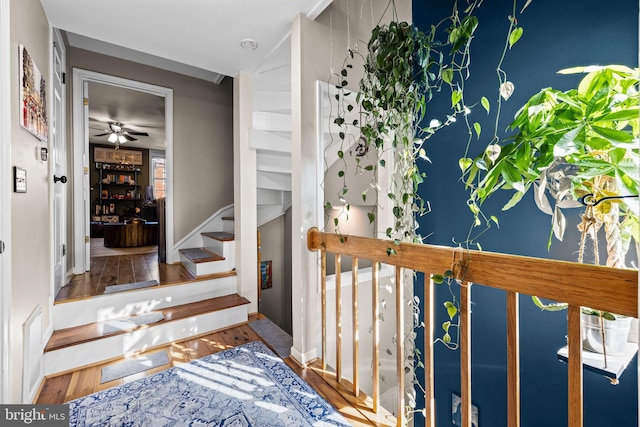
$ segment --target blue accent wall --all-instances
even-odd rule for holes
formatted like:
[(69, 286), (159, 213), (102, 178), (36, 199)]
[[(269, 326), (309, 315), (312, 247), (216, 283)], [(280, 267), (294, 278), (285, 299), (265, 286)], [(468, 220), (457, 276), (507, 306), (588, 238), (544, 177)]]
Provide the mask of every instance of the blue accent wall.
[[(617, 63), (636, 67), (638, 60), (638, 0), (535, 0), (517, 19), (524, 29), (524, 35), (507, 55), (503, 68), (515, 86), (514, 96), (504, 103), (499, 129), (504, 130), (516, 111), (532, 95), (544, 87), (566, 90), (577, 85), (580, 75), (558, 75), (557, 70), (580, 65)], [(521, 386), (523, 427), (561, 427), (567, 425), (567, 366), (557, 360), (556, 351), (566, 343), (566, 312), (548, 313), (534, 307), (529, 297), (521, 296)], [(468, 131), (462, 122), (440, 131), (426, 143), (427, 153), (432, 162), (419, 164), (428, 177), (420, 190), (422, 197), (430, 202), (432, 211), (419, 219), (419, 233), (426, 237), (425, 243), (451, 245), (465, 240), (473, 217), (466, 206), (466, 193), (459, 179), (458, 159), (463, 156)], [(473, 308), (472, 400), (479, 408), (479, 427), (498, 427), (507, 425), (506, 327), (505, 296), (503, 292), (475, 286), (472, 290)], [(516, 207), (506, 212), (499, 210), (511, 195), (504, 193), (485, 203), (483, 210), (500, 218), (500, 229), (494, 227), (480, 239), (483, 250), (573, 261), (577, 260), (579, 209), (569, 218), (564, 242), (554, 241), (549, 252), (546, 247), (550, 229), (550, 217), (538, 210), (530, 194)], [(477, 102), (485, 95), (490, 101), (495, 112), (498, 82), (495, 70), (509, 26), (507, 18), (513, 8), (511, 0), (486, 0), (478, 11), (479, 25), (472, 47), (471, 77), (466, 84), (465, 97), (468, 103)], [(607, 379), (592, 372), (584, 372), (585, 427), (617, 426), (628, 427), (637, 426), (637, 372), (634, 360), (622, 377), (619, 385), (611, 385)], [(459, 393), (459, 354), (438, 344), (436, 348), (436, 413), (438, 426), (451, 426), (451, 392)], [(413, 22), (424, 31), (450, 13), (452, 0), (415, 0), (413, 4)], [(470, 120), (482, 123), (484, 138), (473, 143), (470, 158), (483, 150), (492, 131), (494, 117), (489, 118), (479, 104), (471, 114)], [(426, 120), (445, 117), (450, 105), (449, 93), (437, 94), (427, 111)], [(446, 299), (448, 291), (443, 285), (436, 288), (437, 308)], [(437, 312), (436, 326), (446, 320), (444, 309)], [(422, 291), (419, 279), (416, 283), (416, 294), (421, 295)], [(525, 1), (518, 1), (518, 11)]]

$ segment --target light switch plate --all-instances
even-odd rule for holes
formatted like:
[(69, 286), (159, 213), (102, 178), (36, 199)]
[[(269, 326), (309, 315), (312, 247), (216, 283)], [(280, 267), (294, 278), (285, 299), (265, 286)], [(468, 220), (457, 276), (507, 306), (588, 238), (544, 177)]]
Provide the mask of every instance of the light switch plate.
[(14, 167), (14, 192), (19, 193), (27, 193), (27, 183), (26, 170), (18, 167)]

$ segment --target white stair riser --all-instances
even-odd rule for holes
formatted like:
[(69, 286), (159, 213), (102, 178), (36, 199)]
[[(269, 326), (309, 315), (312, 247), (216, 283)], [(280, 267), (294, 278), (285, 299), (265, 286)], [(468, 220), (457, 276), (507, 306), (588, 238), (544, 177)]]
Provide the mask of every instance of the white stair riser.
[(257, 185), (258, 189), (268, 189), (286, 191), (292, 191), (291, 174), (288, 174), (272, 172), (257, 171)]
[(273, 190), (263, 189), (257, 193), (257, 203), (260, 207), (260, 205), (276, 205), (281, 206), (283, 203), (283, 192), (279, 190)]
[(103, 295), (83, 300), (53, 305), (53, 328), (56, 330), (139, 314), (143, 314), (151, 311), (169, 307), (232, 294), (237, 292), (236, 276), (220, 278), (195, 282), (178, 286), (163, 286)]
[(45, 376), (74, 369), (83, 366), (92, 364), (130, 354), (208, 332), (224, 328), (248, 321), (247, 306), (243, 305), (170, 322), (148, 327), (131, 332), (76, 345), (45, 353)]
[(235, 227), (233, 219), (223, 219), (223, 231), (229, 233), (234, 233), (234, 227)]
[(257, 152), (256, 160), (257, 170), (262, 171), (267, 171), (285, 173), (291, 174), (292, 171), (291, 166), (291, 156), (287, 153), (265, 152)]
[(291, 115), (287, 114), (263, 112), (264, 111), (254, 111), (252, 117), (252, 126), (254, 130), (273, 131), (290, 132), (292, 127), (291, 122)]
[(279, 111), (279, 112), (291, 110), (291, 92), (286, 90), (282, 91), (269, 91), (257, 92), (253, 94), (253, 107), (255, 111)]
[(291, 131), (282, 131), (278, 132), (274, 131), (267, 131), (252, 129), (251, 132), (251, 148), (258, 150), (267, 151), (287, 153), (291, 153)]
[(203, 235), (203, 243), (202, 247), (223, 257), (226, 259), (233, 259), (234, 254), (235, 250), (235, 243), (233, 240), (223, 241)]
[(228, 259), (226, 258), (222, 260), (205, 262), (195, 263), (191, 261), (182, 255), (181, 256), (181, 262), (186, 269), (192, 274), (197, 277), (230, 271), (234, 269), (234, 264), (232, 259)]

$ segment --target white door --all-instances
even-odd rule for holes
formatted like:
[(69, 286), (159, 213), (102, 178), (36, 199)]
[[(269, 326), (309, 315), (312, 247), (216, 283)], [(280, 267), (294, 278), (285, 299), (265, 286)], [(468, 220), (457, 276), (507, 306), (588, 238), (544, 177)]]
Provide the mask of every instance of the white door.
[(64, 126), (64, 68), (65, 52), (59, 31), (55, 30), (53, 34), (52, 68), (53, 72), (51, 124), (50, 128), (51, 168), (53, 175), (53, 230), (54, 236), (53, 241), (54, 289), (54, 297), (65, 284), (66, 264), (66, 209), (67, 191), (66, 148)]

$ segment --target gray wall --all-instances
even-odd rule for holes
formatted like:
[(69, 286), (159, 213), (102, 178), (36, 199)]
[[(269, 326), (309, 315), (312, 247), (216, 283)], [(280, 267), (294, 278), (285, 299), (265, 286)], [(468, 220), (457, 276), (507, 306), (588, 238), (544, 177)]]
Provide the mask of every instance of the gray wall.
[(272, 288), (261, 290), (261, 301), (259, 305), (259, 312), (264, 314), (274, 323), (291, 335), (291, 270), (285, 268), (286, 258), (290, 261), (290, 257), (284, 257), (291, 251), (285, 251), (286, 241), (285, 230), (287, 230), (285, 223), (289, 222), (290, 231), (290, 222), (285, 215), (280, 217), (259, 227), (261, 238), (261, 261), (272, 260)]
[[(22, 326), (36, 306), (42, 306), (42, 328), (45, 332), (49, 327), (49, 300), (52, 296), (51, 271), (51, 230), (49, 205), (51, 184), (49, 182), (49, 162), (36, 161), (35, 148), (41, 141), (19, 125), (19, 68), (18, 45), (23, 44), (48, 83), (49, 69), (49, 24), (38, 0), (10, 0), (11, 40), (11, 98), (16, 101), (11, 103), (11, 141), (0, 141), (11, 144), (11, 166), (19, 166), (27, 171), (27, 193), (11, 193), (11, 222), (12, 244), (11, 248), (12, 268), (11, 286), (12, 290), (10, 340), (10, 348), (11, 402), (2, 403), (20, 403), (22, 390), (23, 350), (23, 337)], [(11, 171), (1, 171), (8, 176)]]
[(178, 241), (222, 207), (233, 203), (233, 172), (232, 79), (226, 78), (218, 85), (202, 80), (76, 48), (69, 48), (67, 55), (69, 69), (75, 67), (148, 83), (173, 89), (174, 103), (174, 241)]

